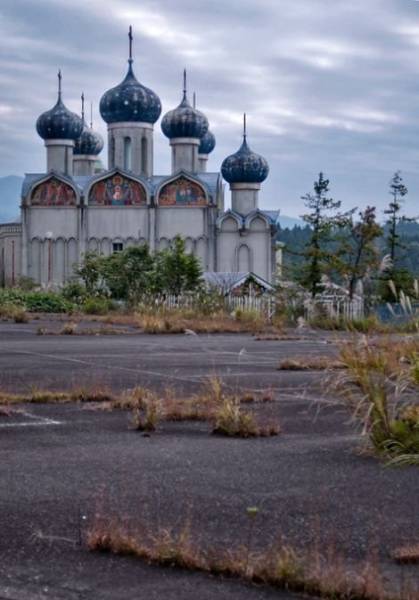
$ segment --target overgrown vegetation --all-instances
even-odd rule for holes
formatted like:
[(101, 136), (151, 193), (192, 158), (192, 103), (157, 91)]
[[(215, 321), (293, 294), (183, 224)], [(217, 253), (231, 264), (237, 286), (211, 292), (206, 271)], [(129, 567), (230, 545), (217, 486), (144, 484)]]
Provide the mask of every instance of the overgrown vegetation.
[(321, 172), (314, 186), (314, 192), (302, 196), (308, 212), (301, 217), (307, 226), (282, 230), (278, 235), (278, 239), (285, 244), (283, 271), (286, 279), (301, 283), (313, 296), (322, 290), (322, 279), (326, 277), (347, 290), (351, 299), (355, 293), (363, 293), (368, 305), (394, 301), (387, 283), (392, 279), (397, 289), (411, 296), (414, 277), (419, 275), (418, 248), (419, 230), (416, 217), (410, 218), (403, 213), (404, 199), (408, 191), (398, 170), (389, 183), (389, 192), (391, 200), (384, 211), (385, 221), (382, 228), (377, 221), (381, 220), (376, 214), (376, 207), (369, 206), (364, 210), (352, 209), (343, 214), (338, 212), (341, 202), (329, 198), (329, 181)]
[(131, 427), (136, 430), (147, 432), (153, 432), (165, 422), (194, 421), (201, 421), (209, 424), (211, 432), (230, 437), (265, 437), (279, 434), (280, 428), (277, 422), (260, 422), (253, 413), (243, 410), (242, 404), (271, 402), (273, 398), (272, 389), (256, 393), (230, 394), (225, 391), (221, 381), (216, 377), (210, 377), (204, 384), (200, 392), (189, 397), (177, 396), (171, 388), (159, 394), (149, 389), (138, 386), (117, 394), (103, 386), (79, 387), (66, 391), (53, 391), (34, 388), (23, 394), (13, 394), (0, 391), (0, 406), (5, 408), (24, 403), (63, 403), (78, 402), (87, 403), (101, 410), (125, 410), (131, 412)]
[(105, 518), (98, 513), (87, 532), (87, 545), (90, 551), (109, 552), (118, 555), (135, 557), (152, 564), (203, 572), (215, 575), (235, 577), (245, 581), (269, 586), (284, 590), (298, 592), (331, 600), (415, 600), (417, 590), (404, 588), (398, 593), (389, 591), (376, 564), (367, 562), (355, 573), (344, 568), (341, 558), (336, 553), (326, 552), (322, 556), (317, 548), (301, 552), (283, 543), (278, 543), (258, 552), (252, 551), (250, 545), (252, 540), (250, 535), (247, 544), (226, 550), (213, 547), (207, 549), (197, 541), (198, 535), (192, 536), (190, 523), (178, 528), (166, 528), (160, 525), (153, 529), (146, 523), (136, 524), (135, 528), (116, 518)]
[[(125, 395), (122, 404), (126, 409), (129, 405), (132, 410), (132, 420), (134, 428), (141, 431), (155, 431), (159, 423), (166, 421), (203, 421), (209, 423), (213, 433), (230, 437), (239, 437), (243, 438), (272, 436), (279, 434), (279, 425), (275, 423), (259, 424), (253, 413), (243, 410), (242, 403), (249, 403), (249, 396), (232, 395), (225, 392), (221, 381), (216, 377), (212, 377), (207, 380), (200, 393), (188, 398), (180, 398), (175, 395), (172, 390), (166, 390), (164, 394), (158, 395), (146, 389), (137, 388)], [(268, 395), (262, 395), (261, 401), (268, 401)], [(255, 401), (254, 395), (251, 401)], [(273, 399), (270, 394), (269, 399)]]
[(18, 311), (53, 313), (66, 313), (74, 310), (74, 305), (65, 298), (62, 294), (58, 293), (42, 291), (26, 291), (22, 289), (14, 288), (0, 288), (0, 318), (14, 318)]
[(361, 423), (365, 434), (368, 434), (371, 446), (377, 454), (384, 457), (390, 466), (419, 465), (419, 405), (416, 400), (419, 387), (419, 341), (415, 338), (396, 342), (390, 338), (373, 343), (366, 338), (360, 341), (354, 340), (341, 344), (339, 358), (347, 370), (335, 383), (335, 389), (340, 391), (351, 409), (355, 419)]
[(82, 264), (76, 268), (76, 274), (82, 283), (81, 287), (70, 286), (66, 291), (67, 295), (74, 298), (79, 298), (108, 297), (118, 300), (125, 300), (133, 307), (149, 295), (169, 294), (178, 295), (186, 292), (195, 291), (201, 286), (201, 279), (202, 273), (199, 261), (194, 255), (186, 252), (184, 239), (176, 235), (170, 248), (151, 254), (147, 245), (129, 247), (120, 252), (114, 253), (109, 256), (104, 256), (94, 252), (88, 252), (84, 257)]

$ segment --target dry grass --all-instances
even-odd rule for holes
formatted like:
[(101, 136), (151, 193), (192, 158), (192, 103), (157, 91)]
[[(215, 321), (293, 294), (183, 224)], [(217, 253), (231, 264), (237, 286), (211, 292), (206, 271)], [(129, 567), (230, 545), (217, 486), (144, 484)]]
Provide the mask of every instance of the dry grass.
[(278, 544), (263, 551), (255, 552), (250, 551), (249, 544), (225, 551), (212, 547), (210, 551), (196, 543), (192, 537), (189, 523), (179, 530), (159, 527), (155, 531), (144, 525), (134, 531), (128, 529), (126, 525), (115, 519), (109, 521), (97, 516), (87, 534), (87, 545), (90, 551), (110, 552), (119, 555), (136, 557), (150, 564), (186, 569), (190, 571), (199, 571), (215, 575), (233, 576), (244, 581), (268, 585), (279, 589), (303, 593), (332, 600), (417, 600), (417, 593), (413, 591), (396, 594), (388, 591), (377, 566), (374, 562), (366, 562), (357, 574), (348, 571), (334, 549), (321, 556), (317, 549), (300, 552), (285, 544)]
[(419, 564), (419, 543), (408, 545), (398, 548), (392, 552), (391, 557), (397, 562), (401, 564)]
[(286, 359), (280, 362), (277, 368), (279, 370), (301, 371), (308, 370), (330, 370), (345, 369), (346, 367), (342, 361), (334, 359), (328, 356), (309, 356), (305, 357), (290, 359)]
[(362, 424), (364, 434), (368, 435), (368, 439), (375, 452), (385, 458), (391, 466), (419, 465), (419, 410), (412, 400), (412, 394), (417, 394), (419, 382), (419, 365), (418, 360), (419, 340), (412, 338), (400, 341), (389, 338), (374, 343), (364, 337), (360, 342), (356, 339), (342, 344), (340, 348), (340, 359), (348, 371), (335, 378), (330, 388), (342, 397), (352, 412), (354, 419)]
[(241, 403), (271, 402), (274, 396), (273, 390), (265, 390), (261, 392), (244, 394), (243, 398), (225, 393), (220, 379), (211, 376), (205, 383), (199, 393), (187, 398), (177, 396), (172, 389), (166, 389), (161, 395), (140, 386), (116, 394), (106, 387), (95, 386), (87, 387), (78, 387), (62, 392), (33, 388), (26, 394), (12, 394), (0, 391), (0, 408), (21, 403), (63, 403), (78, 402), (86, 404), (90, 409), (107, 411), (118, 410), (132, 411), (132, 427), (137, 430), (150, 432), (155, 431), (160, 423), (182, 421), (201, 421), (209, 423), (214, 433), (231, 437), (265, 437), (279, 434), (280, 429), (278, 423), (270, 422), (263, 424), (259, 423), (252, 413), (242, 410)]
[(254, 333), (258, 332), (264, 329), (268, 325), (262, 317), (252, 311), (242, 311), (239, 313), (231, 315), (222, 311), (208, 315), (203, 315), (196, 311), (181, 309), (167, 310), (156, 311), (152, 313), (135, 313), (135, 320), (136, 324), (143, 332), (152, 334), (171, 333), (181, 333), (190, 332), (198, 334), (203, 333), (237, 333), (241, 332)]
[(25, 323), (29, 322), (29, 317), (25, 310), (21, 307), (11, 304), (4, 304), (0, 305), (0, 320), (12, 320), (16, 323)]
[(59, 336), (60, 335), (87, 336), (114, 335), (125, 335), (131, 333), (125, 329), (109, 327), (89, 328), (78, 328), (78, 324), (74, 322), (68, 322), (70, 323), (65, 323), (61, 330), (50, 330), (44, 327), (39, 327), (36, 332), (37, 335)]
[(239, 437), (243, 438), (258, 437), (266, 437), (278, 435), (280, 430), (279, 425), (272, 423), (265, 426), (257, 423), (254, 416), (250, 413), (242, 410), (240, 399), (232, 396), (223, 398), (222, 402), (215, 410), (213, 417), (213, 433), (217, 435), (221, 435), (229, 437)]
[(59, 403), (82, 402), (88, 402), (97, 403), (110, 402), (114, 400), (116, 396), (108, 389), (95, 386), (89, 387), (78, 387), (68, 391), (56, 391), (39, 389), (35, 387), (31, 388), (29, 392), (20, 394), (14, 394), (0, 391), (0, 406), (5, 407), (12, 405), (26, 403)]
[(65, 323), (60, 332), (59, 331), (60, 335), (71, 335), (75, 334), (78, 326), (77, 323), (73, 322), (67, 322), (69, 323)]

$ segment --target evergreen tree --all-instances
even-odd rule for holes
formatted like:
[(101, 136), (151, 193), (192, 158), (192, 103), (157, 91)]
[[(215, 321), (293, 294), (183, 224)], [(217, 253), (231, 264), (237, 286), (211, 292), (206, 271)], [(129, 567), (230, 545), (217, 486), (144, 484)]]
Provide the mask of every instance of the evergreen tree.
[(103, 259), (103, 278), (113, 298), (125, 299), (132, 303), (138, 302), (142, 295), (150, 292), (153, 286), (154, 278), (154, 260), (150, 253), (147, 244), (129, 247), (122, 251), (114, 253), (108, 257)]
[(401, 236), (403, 224), (415, 221), (415, 218), (409, 218), (402, 214), (404, 198), (408, 193), (408, 188), (404, 185), (400, 170), (394, 173), (389, 185), (389, 192), (392, 198), (387, 208), (384, 212), (387, 217), (385, 224), (385, 230), (387, 234), (385, 242), (391, 259), (391, 268), (386, 271), (383, 277), (380, 292), (383, 299), (390, 302), (395, 300), (392, 292), (389, 286), (390, 279), (397, 290), (402, 290), (409, 295), (413, 288), (413, 277), (411, 272), (406, 268), (407, 260), (406, 253), (399, 251), (407, 247)]
[(398, 233), (398, 227), (401, 222), (410, 220), (401, 214), (403, 199), (408, 193), (408, 190), (403, 182), (400, 171), (396, 171), (389, 184), (389, 192), (392, 197), (392, 199), (388, 207), (384, 212), (387, 216), (386, 225), (388, 224), (387, 245), (393, 265), (395, 268), (396, 256), (396, 251), (398, 247), (401, 247), (400, 241), (400, 237)]
[(174, 239), (171, 247), (161, 251), (156, 255), (156, 290), (162, 292), (170, 294), (178, 295), (186, 291), (191, 291), (198, 288), (201, 282), (202, 272), (199, 260), (192, 254), (186, 253), (184, 240), (178, 235)]
[(322, 277), (330, 268), (333, 258), (333, 252), (326, 246), (331, 239), (331, 234), (346, 223), (346, 217), (336, 212), (341, 207), (341, 202), (328, 197), (329, 187), (329, 180), (324, 177), (323, 173), (320, 173), (318, 179), (314, 184), (314, 194), (308, 193), (302, 198), (309, 212), (301, 216), (311, 229), (311, 236), (302, 253), (305, 261), (300, 278), (300, 282), (309, 289), (313, 298), (319, 290)]

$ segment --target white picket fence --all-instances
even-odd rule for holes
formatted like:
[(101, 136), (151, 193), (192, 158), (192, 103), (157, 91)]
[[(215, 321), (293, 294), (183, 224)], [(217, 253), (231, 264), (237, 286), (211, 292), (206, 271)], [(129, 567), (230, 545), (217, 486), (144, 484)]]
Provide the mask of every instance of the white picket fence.
[[(269, 294), (261, 295), (237, 295), (229, 294), (224, 297), (225, 306), (228, 311), (233, 311), (238, 309), (248, 311), (255, 311), (268, 317), (273, 315), (275, 308), (275, 300), (273, 296)], [(160, 296), (153, 298), (152, 303), (156, 306), (160, 306), (168, 309), (185, 308), (190, 308), (197, 302), (193, 295), (186, 294), (178, 296), (174, 295)]]
[(364, 303), (362, 297), (356, 297), (351, 300), (349, 297), (322, 295), (314, 300), (310, 299), (305, 301), (304, 305), (305, 315), (305, 319), (309, 320), (318, 316), (321, 314), (332, 319), (341, 319), (349, 321), (361, 319), (365, 316)]
[(227, 308), (232, 311), (238, 309), (248, 311), (255, 311), (270, 318), (275, 313), (275, 299), (269, 294), (260, 296), (250, 295), (237, 296), (231, 295), (226, 296), (225, 300)]
[[(307, 296), (304, 302), (304, 316), (306, 320), (310, 320), (321, 315), (334, 319), (341, 319), (349, 321), (363, 318), (365, 314), (364, 309), (364, 303), (362, 298), (358, 296), (350, 300), (348, 296), (328, 295), (322, 295), (313, 300)], [(224, 301), (226, 309), (231, 312), (235, 310), (254, 311), (269, 318), (275, 313), (276, 300), (274, 296), (270, 294), (257, 295), (253, 294), (243, 295), (239, 295), (229, 294), (224, 297)], [(169, 309), (184, 308), (190, 308), (196, 304), (196, 298), (192, 295), (188, 294), (178, 295), (157, 296), (149, 301), (149, 303)]]

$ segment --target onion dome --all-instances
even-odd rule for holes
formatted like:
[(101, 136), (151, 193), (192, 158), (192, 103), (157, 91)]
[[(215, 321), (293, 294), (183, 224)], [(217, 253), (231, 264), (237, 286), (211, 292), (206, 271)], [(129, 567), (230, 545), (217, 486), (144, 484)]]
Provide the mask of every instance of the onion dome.
[(186, 71), (184, 71), (184, 81), (183, 98), (179, 106), (173, 110), (169, 111), (163, 118), (161, 125), (164, 135), (170, 139), (181, 138), (190, 138), (201, 139), (207, 133), (209, 125), (206, 117), (202, 112), (191, 106), (187, 98), (186, 81)]
[(82, 114), (83, 130), (81, 136), (76, 140), (73, 155), (90, 155), (97, 156), (102, 150), (104, 145), (104, 141), (101, 135), (93, 130), (92, 119), (89, 128), (85, 122), (84, 105), (84, 93), (81, 97), (82, 101)]
[(129, 64), (127, 73), (125, 79), (117, 86), (104, 93), (100, 101), (100, 113), (105, 122), (109, 124), (113, 123), (128, 122), (142, 122), (153, 124), (159, 119), (162, 110), (160, 98), (150, 89), (139, 83), (135, 76), (132, 65), (133, 64), (132, 51), (132, 27), (129, 28)]
[(211, 153), (214, 149), (216, 145), (216, 140), (214, 135), (209, 129), (201, 139), (201, 142), (199, 148), (198, 153), (202, 155), (207, 155)]
[(240, 148), (236, 153), (229, 156), (223, 161), (221, 169), (222, 174), (225, 180), (230, 183), (262, 183), (267, 177), (269, 173), (269, 166), (265, 158), (260, 155), (253, 152), (249, 147), (247, 143), (246, 124), (246, 115), (244, 115), (244, 127), (243, 142)]
[(77, 140), (80, 136), (83, 129), (83, 125), (82, 121), (78, 115), (68, 110), (62, 101), (61, 82), (61, 71), (58, 72), (58, 98), (57, 102), (53, 108), (45, 112), (38, 117), (36, 124), (37, 131), (41, 138), (45, 140)]

